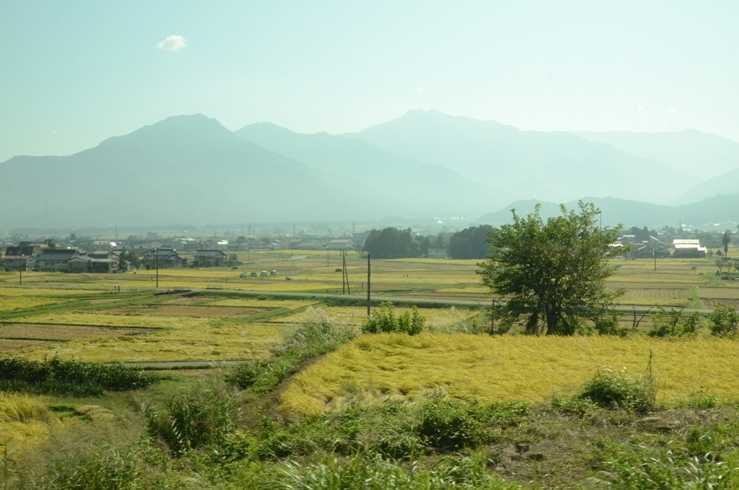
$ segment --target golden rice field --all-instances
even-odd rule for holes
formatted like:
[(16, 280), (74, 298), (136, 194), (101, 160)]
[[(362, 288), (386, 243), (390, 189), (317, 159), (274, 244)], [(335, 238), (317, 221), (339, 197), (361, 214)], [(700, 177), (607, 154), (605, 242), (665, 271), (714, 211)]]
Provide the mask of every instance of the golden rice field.
[(6, 446), (11, 450), (23, 445), (24, 446), (32, 444), (46, 438), (48, 434), (50, 425), (54, 420), (53, 415), (49, 412), (45, 398), (32, 396), (0, 392), (0, 446)]
[[(160, 270), (160, 288), (178, 288), (244, 291), (255, 293), (336, 293), (341, 292), (341, 265), (338, 251), (275, 250), (239, 254), (243, 264), (236, 268), (185, 268)], [(715, 278), (716, 265), (713, 259), (669, 259), (658, 259), (656, 272), (652, 259), (625, 260), (619, 259), (612, 262), (616, 272), (607, 283), (614, 289), (622, 289), (626, 292), (618, 301), (624, 305), (684, 306), (689, 302), (693, 290), (697, 288), (701, 300), (707, 299), (706, 307), (722, 302), (739, 306), (739, 281), (721, 281)], [(373, 292), (387, 296), (444, 300), (487, 301), (490, 292), (479, 283), (477, 260), (457, 260), (438, 258), (373, 260)], [(143, 269), (123, 274), (72, 274), (33, 272), (24, 274), (24, 288), (17, 288), (17, 274), (0, 272), (0, 301), (11, 295), (26, 296), (20, 291), (35, 290), (35, 299), (49, 295), (59, 296), (110, 292), (116, 285), (125, 291), (155, 290), (155, 271)], [(358, 252), (348, 253), (347, 268), (353, 295), (361, 297), (365, 294), (366, 261)], [(251, 278), (250, 272), (277, 270), (277, 277)]]
[(623, 370), (636, 377), (644, 375), (650, 351), (654, 354), (653, 365), (658, 387), (658, 401), (667, 404), (680, 402), (699, 392), (709, 393), (725, 400), (739, 401), (739, 341), (703, 338), (677, 341), (656, 340), (643, 337), (622, 338), (608, 337), (541, 337), (513, 336), (491, 337), (460, 334), (438, 334), (426, 333), (416, 336), (397, 334), (364, 335), (297, 374), (281, 396), (281, 406), (284, 411), (295, 414), (313, 414), (334, 410), (356, 401), (368, 403), (389, 398), (415, 399), (437, 389), (445, 390), (453, 397), (486, 401), (517, 400), (545, 402), (555, 396), (571, 395), (599, 369)]

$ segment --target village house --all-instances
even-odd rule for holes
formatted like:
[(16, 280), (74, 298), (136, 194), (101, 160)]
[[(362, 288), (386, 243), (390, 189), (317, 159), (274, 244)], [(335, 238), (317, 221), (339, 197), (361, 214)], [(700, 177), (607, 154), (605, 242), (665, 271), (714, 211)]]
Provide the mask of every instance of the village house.
[(71, 259), (82, 255), (78, 249), (74, 248), (43, 248), (30, 259), (30, 269), (34, 271), (53, 272), (67, 272), (69, 269), (68, 264)]
[(0, 270), (11, 271), (24, 271), (28, 269), (30, 260), (33, 255), (39, 248), (38, 246), (30, 242), (21, 242), (20, 244), (7, 246), (4, 255), (0, 257)]
[(148, 270), (156, 267), (163, 268), (176, 268), (184, 265), (185, 261), (177, 252), (174, 248), (158, 248), (156, 249), (147, 251), (144, 255), (143, 260), (143, 264)]
[(674, 250), (673, 255), (674, 257), (689, 258), (705, 257), (707, 251), (706, 247), (700, 245), (700, 241), (697, 239), (674, 239), (672, 245)]
[(215, 267), (224, 266), (227, 261), (227, 254), (221, 250), (214, 250), (196, 250), (193, 255), (193, 265), (197, 267)]

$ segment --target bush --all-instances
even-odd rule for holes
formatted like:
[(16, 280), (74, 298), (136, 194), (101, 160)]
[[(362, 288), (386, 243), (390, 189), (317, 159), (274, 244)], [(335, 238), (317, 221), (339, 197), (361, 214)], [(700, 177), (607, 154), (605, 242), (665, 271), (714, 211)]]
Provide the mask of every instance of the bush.
[(648, 333), (649, 336), (656, 337), (678, 337), (692, 335), (696, 333), (701, 326), (702, 320), (699, 313), (693, 312), (685, 315), (682, 309), (677, 309), (669, 310), (661, 309), (654, 315), (652, 328)]
[(17, 358), (2, 358), (0, 362), (0, 390), (11, 391), (26, 391), (36, 393), (70, 394), (77, 396), (100, 395), (104, 390), (121, 391), (143, 388), (154, 382), (156, 378), (141, 371), (118, 364), (102, 364), (73, 361), (64, 361), (54, 358), (48, 361), (33, 361)]
[(474, 447), (484, 440), (484, 431), (478, 415), (472, 406), (464, 402), (449, 399), (441, 395), (435, 395), (422, 405), (418, 430), (420, 435), (427, 445), (443, 450), (456, 450), (466, 447)]
[(623, 374), (613, 372), (609, 370), (601, 370), (591, 380), (586, 383), (577, 398), (588, 400), (603, 408), (614, 409), (624, 409), (643, 413), (652, 410), (655, 405), (655, 398), (654, 381), (649, 374), (641, 380), (636, 380), (628, 377)]
[(710, 328), (713, 335), (718, 336), (735, 336), (737, 333), (739, 321), (739, 316), (733, 307), (726, 305), (717, 305), (714, 309), (709, 318), (711, 324)]
[(625, 335), (625, 331), (619, 328), (618, 323), (618, 317), (615, 315), (603, 315), (594, 319), (593, 324), (595, 331), (600, 335)]
[(391, 305), (384, 305), (383, 307), (375, 310), (368, 321), (362, 328), (363, 333), (379, 333), (400, 332), (415, 336), (425, 329), (425, 318), (421, 315), (416, 307), (412, 307), (410, 311), (405, 312), (398, 316), (396, 316)]
[(236, 403), (231, 394), (221, 387), (217, 386), (211, 386), (201, 383), (186, 391), (176, 393), (165, 405), (164, 410), (147, 409), (146, 413), (147, 431), (151, 436), (161, 438), (174, 454), (180, 454), (216, 442), (221, 442), (226, 434), (233, 429), (237, 411)]

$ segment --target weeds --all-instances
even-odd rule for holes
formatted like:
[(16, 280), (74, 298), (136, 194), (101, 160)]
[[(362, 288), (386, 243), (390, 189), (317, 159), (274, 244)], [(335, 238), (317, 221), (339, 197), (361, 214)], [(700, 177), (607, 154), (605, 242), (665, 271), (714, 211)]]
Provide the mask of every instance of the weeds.
[(656, 402), (656, 386), (652, 370), (652, 354), (650, 354), (647, 371), (642, 379), (632, 379), (625, 374), (607, 370), (601, 370), (589, 381), (583, 386), (578, 398), (590, 401), (602, 408), (615, 409), (623, 409), (643, 413), (654, 409)]
[(242, 389), (251, 388), (258, 393), (264, 393), (273, 388), (297, 370), (303, 362), (331, 351), (354, 338), (355, 334), (352, 330), (335, 326), (325, 321), (308, 323), (296, 331), (286, 339), (284, 343), (273, 350), (273, 358), (266, 360), (254, 360), (243, 363), (230, 372), (226, 377), (227, 382)]
[(711, 323), (710, 327), (713, 335), (725, 337), (736, 336), (739, 329), (739, 315), (734, 307), (726, 305), (717, 305), (714, 309), (709, 318)]
[(414, 306), (408, 311), (396, 316), (394, 311), (391, 305), (386, 304), (381, 308), (375, 310), (367, 322), (363, 325), (362, 330), (365, 333), (384, 333), (397, 332), (406, 333), (410, 335), (416, 335), (420, 333), (425, 329), (426, 321), (424, 317), (419, 313), (418, 308)]
[(233, 430), (237, 413), (236, 402), (224, 387), (208, 385), (201, 383), (196, 385), (189, 390), (175, 394), (165, 405), (163, 409), (148, 408), (146, 412), (147, 432), (153, 437), (160, 437), (174, 454), (180, 455), (190, 450), (202, 447), (215, 442), (221, 442), (227, 434)]

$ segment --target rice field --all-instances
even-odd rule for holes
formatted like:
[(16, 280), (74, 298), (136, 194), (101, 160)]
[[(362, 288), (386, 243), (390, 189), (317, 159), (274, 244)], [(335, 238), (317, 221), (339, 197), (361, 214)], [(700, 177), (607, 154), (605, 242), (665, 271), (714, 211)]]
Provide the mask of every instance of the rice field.
[[(121, 274), (73, 274), (33, 272), (24, 274), (23, 286), (18, 286), (16, 273), (0, 273), (0, 353), (17, 353), (36, 358), (55, 354), (85, 360), (154, 361), (241, 359), (267, 356), (272, 347), (297, 326), (307, 321), (326, 320), (349, 326), (359, 326), (366, 318), (365, 307), (321, 305), (317, 299), (270, 298), (269, 293), (341, 293), (341, 278), (339, 252), (278, 250), (241, 254), (243, 264), (237, 268), (189, 269), (160, 269), (160, 290), (177, 288), (199, 290), (197, 295), (155, 295), (154, 271), (142, 270)], [(710, 308), (718, 304), (739, 305), (739, 283), (716, 280), (714, 262), (709, 259), (659, 259), (656, 272), (652, 260), (614, 260), (615, 273), (608, 286), (624, 291), (618, 302), (625, 307), (693, 307)], [(400, 299), (458, 301), (487, 304), (490, 292), (480, 284), (476, 260), (419, 259), (373, 260), (373, 294)], [(441, 331), (477, 315), (477, 311), (460, 308), (422, 310), (431, 331)], [(357, 253), (349, 253), (347, 266), (352, 295), (360, 301), (366, 294), (366, 260)], [(277, 270), (277, 276), (251, 278), (250, 273)], [(114, 286), (119, 286), (123, 294), (112, 294)], [(243, 291), (256, 296), (238, 297)]]
[(281, 407), (285, 412), (295, 414), (314, 414), (338, 409), (354, 402), (370, 403), (386, 399), (416, 399), (441, 388), (455, 398), (487, 401), (510, 400), (545, 402), (556, 396), (574, 395), (582, 384), (600, 369), (624, 371), (635, 377), (643, 376), (647, 367), (650, 351), (654, 354), (653, 369), (656, 376), (659, 402), (667, 404), (683, 401), (698, 392), (709, 393), (727, 401), (739, 401), (739, 385), (736, 374), (739, 370), (739, 342), (734, 340), (700, 339), (672, 341), (635, 337), (625, 339), (612, 337), (543, 337), (511, 336), (493, 337), (458, 334), (440, 334), (427, 333), (416, 336), (397, 334), (364, 335), (297, 374), (281, 396)]

